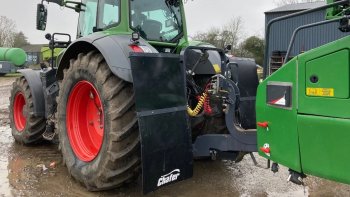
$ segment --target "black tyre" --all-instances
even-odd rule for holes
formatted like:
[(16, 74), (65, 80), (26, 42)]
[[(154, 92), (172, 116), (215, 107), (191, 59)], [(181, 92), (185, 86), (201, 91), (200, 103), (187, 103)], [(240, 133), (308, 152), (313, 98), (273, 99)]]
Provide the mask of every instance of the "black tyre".
[(91, 52), (87, 54), (79, 54), (77, 58), (70, 61), (70, 67), (64, 71), (64, 78), (60, 85), (60, 90), (58, 98), (58, 115), (57, 128), (59, 133), (60, 145), (64, 161), (71, 175), (77, 180), (82, 183), (91, 191), (105, 190), (115, 188), (124, 183), (129, 182), (138, 176), (140, 167), (140, 142), (132, 89), (132, 84), (123, 81), (112, 73), (101, 54), (96, 52)]
[(11, 92), (9, 109), (10, 113), (10, 125), (12, 130), (12, 134), (16, 141), (22, 144), (32, 144), (37, 143), (42, 141), (42, 135), (45, 130), (46, 126), (46, 119), (43, 117), (37, 117), (33, 115), (34, 110), (33, 99), (28, 83), (24, 77), (19, 77), (21, 78), (17, 78), (13, 85)]

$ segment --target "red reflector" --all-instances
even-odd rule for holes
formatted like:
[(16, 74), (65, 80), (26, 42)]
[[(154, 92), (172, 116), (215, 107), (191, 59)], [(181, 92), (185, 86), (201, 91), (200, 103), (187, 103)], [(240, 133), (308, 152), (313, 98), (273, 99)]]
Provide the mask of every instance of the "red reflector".
[(265, 153), (268, 154), (270, 153), (270, 148), (266, 147), (268, 148), (262, 147), (261, 146), (260, 150)]
[(137, 45), (130, 45), (130, 48), (134, 51), (132, 52), (143, 53), (144, 52), (142, 48)]
[(258, 122), (257, 124), (259, 127), (266, 128), (268, 127), (268, 122)]

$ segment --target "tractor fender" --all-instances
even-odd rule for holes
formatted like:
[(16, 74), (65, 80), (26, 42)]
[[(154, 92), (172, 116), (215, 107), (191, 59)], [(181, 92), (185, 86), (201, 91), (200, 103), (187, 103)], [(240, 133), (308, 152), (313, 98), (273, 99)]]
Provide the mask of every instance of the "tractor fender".
[(23, 69), (19, 70), (18, 70), (25, 78), (28, 83), (33, 99), (34, 116), (40, 117), (41, 116), (45, 116), (45, 103), (43, 89), (43, 85), (41, 80), (40, 75), (41, 70)]
[[(216, 73), (213, 67), (214, 64), (222, 65), (221, 62), (221, 57), (218, 51), (214, 50), (207, 50), (208, 55), (209, 53), (208, 61), (203, 62), (199, 64), (193, 72), (197, 74), (198, 75), (215, 75)], [(192, 69), (193, 67), (200, 57), (200, 53), (196, 50), (190, 50), (186, 52), (186, 59), (187, 65), (186, 63), (187, 69), (193, 70)], [(191, 43), (190, 43), (189, 47), (196, 47), (211, 48), (215, 49), (215, 46), (209, 44), (198, 42), (193, 42)], [(183, 48), (180, 54), (182, 56), (184, 56), (185, 51), (186, 51), (187, 47)]]
[[(113, 74), (124, 80), (129, 82), (133, 82), (131, 71), (131, 66), (129, 56), (130, 52), (133, 52), (129, 45), (132, 44), (131, 35), (127, 34), (119, 35), (109, 35), (105, 33), (99, 32), (85, 37), (80, 38), (75, 41), (67, 48), (62, 57), (60, 61), (56, 77), (59, 81), (63, 79), (63, 70), (69, 66), (70, 59), (75, 58), (80, 53), (87, 53), (93, 50), (98, 50), (102, 54), (106, 61)], [(158, 53), (158, 51), (144, 40), (145, 39), (140, 38), (139, 45), (148, 47), (152, 53)]]

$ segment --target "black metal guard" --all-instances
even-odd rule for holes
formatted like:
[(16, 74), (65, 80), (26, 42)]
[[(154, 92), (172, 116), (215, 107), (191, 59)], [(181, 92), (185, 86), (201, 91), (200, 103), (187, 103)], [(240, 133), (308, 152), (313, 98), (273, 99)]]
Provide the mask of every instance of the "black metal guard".
[[(190, 46), (185, 49), (183, 57), (185, 57), (189, 50), (199, 50), (203, 52), (206, 51), (217, 51), (219, 53), (221, 60), (221, 69), (222, 73), (225, 73), (226, 71), (226, 64), (228, 60), (224, 51), (224, 50), (216, 48), (207, 47), (191, 46)], [(186, 65), (186, 59), (184, 58), (183, 61), (184, 65)], [(194, 69), (193, 70), (194, 72)]]
[(153, 191), (163, 186), (192, 177), (193, 163), (191, 136), (191, 129), (189, 123), (187, 112), (187, 108), (185, 74), (185, 70), (180, 61), (179, 55), (169, 54), (147, 53), (131, 53), (130, 56), (133, 80), (133, 85), (135, 96), (135, 102), (141, 141), (142, 173), (142, 178), (143, 192), (146, 193)]

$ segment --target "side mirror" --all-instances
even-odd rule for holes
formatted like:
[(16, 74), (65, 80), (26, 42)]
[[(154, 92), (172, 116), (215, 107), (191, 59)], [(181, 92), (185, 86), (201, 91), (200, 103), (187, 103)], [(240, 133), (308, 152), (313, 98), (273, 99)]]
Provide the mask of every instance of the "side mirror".
[(47, 18), (47, 9), (45, 5), (41, 4), (37, 4), (37, 11), (36, 26), (37, 30), (42, 30), (43, 32), (46, 28)]

